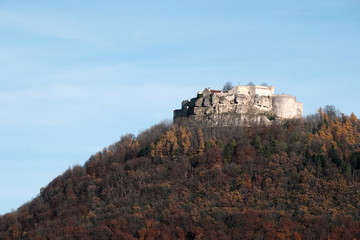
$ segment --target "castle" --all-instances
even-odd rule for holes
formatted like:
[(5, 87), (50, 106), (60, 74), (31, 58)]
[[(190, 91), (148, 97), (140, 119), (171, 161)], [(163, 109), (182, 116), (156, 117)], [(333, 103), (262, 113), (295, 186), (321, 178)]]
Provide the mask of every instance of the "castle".
[(302, 103), (296, 101), (296, 97), (283, 94), (279, 95), (274, 93), (274, 87), (270, 86), (259, 86), (249, 85), (243, 86), (239, 85), (234, 87), (228, 91), (213, 90), (209, 88), (205, 88), (202, 92), (198, 92), (197, 97), (190, 100), (182, 101), (182, 108), (174, 111), (174, 123), (182, 125), (203, 126), (247, 126), (257, 124), (268, 124), (272, 121), (302, 117), (303, 107)]

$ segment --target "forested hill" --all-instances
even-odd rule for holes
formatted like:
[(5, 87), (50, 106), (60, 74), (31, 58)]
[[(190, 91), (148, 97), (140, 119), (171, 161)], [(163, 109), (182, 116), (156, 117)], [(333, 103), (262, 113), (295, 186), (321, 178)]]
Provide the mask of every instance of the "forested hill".
[(330, 109), (305, 118), (267, 126), (207, 128), (187, 128), (161, 123), (136, 136), (130, 135), (123, 136), (120, 141), (94, 155), (82, 166), (75, 166), (48, 184), (37, 197), (14, 212), (0, 216), (0, 239), (182, 239), (360, 239), (360, 122), (354, 114), (350, 116), (340, 115)]

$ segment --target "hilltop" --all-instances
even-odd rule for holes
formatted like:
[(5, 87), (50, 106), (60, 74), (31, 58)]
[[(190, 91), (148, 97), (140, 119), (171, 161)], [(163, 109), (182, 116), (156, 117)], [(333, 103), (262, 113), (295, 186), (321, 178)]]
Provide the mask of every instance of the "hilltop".
[(137, 135), (123, 135), (120, 141), (95, 154), (82, 166), (74, 166), (48, 184), (38, 196), (15, 211), (0, 217), (0, 239), (360, 239), (360, 120), (353, 114), (349, 116), (339, 114), (330, 106), (306, 118), (291, 119), (266, 125), (214, 127), (190, 127), (161, 123)]

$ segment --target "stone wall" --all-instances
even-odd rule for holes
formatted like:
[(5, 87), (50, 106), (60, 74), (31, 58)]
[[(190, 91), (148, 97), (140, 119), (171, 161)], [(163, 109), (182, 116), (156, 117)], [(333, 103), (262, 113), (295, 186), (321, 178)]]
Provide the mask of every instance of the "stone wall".
[(258, 94), (256, 95), (263, 96), (270, 96), (274, 95), (274, 87), (270, 86), (235, 86), (235, 87), (231, 89), (228, 93), (231, 94), (238, 94), (253, 95)]
[(303, 106), (302, 108), (302, 103), (297, 102), (295, 97), (287, 95), (276, 95), (274, 96), (273, 97), (273, 110), (276, 116), (287, 119), (290, 118), (298, 117), (302, 116), (302, 112)]

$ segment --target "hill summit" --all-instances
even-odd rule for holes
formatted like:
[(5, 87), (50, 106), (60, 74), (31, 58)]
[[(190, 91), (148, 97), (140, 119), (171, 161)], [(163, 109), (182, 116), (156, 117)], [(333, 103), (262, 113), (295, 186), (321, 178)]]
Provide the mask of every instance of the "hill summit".
[(340, 115), (328, 107), (316, 114), (305, 118), (274, 122), (268, 125), (205, 127), (187, 127), (163, 122), (135, 136), (130, 134), (121, 137), (119, 141), (92, 156), (83, 166), (74, 166), (48, 184), (36, 197), (13, 212), (0, 216), (0, 240), (44, 239), (155, 240), (179, 239), (183, 240), (280, 239), (360, 239), (360, 121), (354, 114), (350, 116)]
[(209, 88), (205, 88), (202, 92), (198, 92), (196, 97), (190, 100), (184, 100), (180, 109), (174, 111), (174, 123), (185, 125), (206, 126), (243, 126), (257, 124), (268, 124), (272, 121), (302, 117), (303, 107), (302, 103), (296, 101), (296, 97), (284, 94), (278, 95), (274, 93), (274, 87), (270, 86), (263, 86), (247, 85), (243, 86), (239, 85), (227, 90), (213, 90)]

